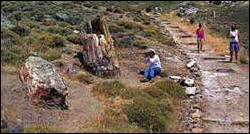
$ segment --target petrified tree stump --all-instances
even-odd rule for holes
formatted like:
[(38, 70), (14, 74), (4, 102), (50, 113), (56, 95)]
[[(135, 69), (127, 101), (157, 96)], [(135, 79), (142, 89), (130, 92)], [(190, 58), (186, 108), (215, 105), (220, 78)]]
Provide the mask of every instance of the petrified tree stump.
[(51, 107), (58, 106), (63, 109), (67, 108), (66, 101), (67, 91), (67, 87), (66, 87), (62, 78), (59, 73), (57, 73), (53, 65), (49, 62), (39, 57), (30, 56), (19, 68), (19, 77), (29, 98), (30, 102), (34, 105)]
[(113, 41), (109, 32), (108, 27), (106, 21), (104, 17), (97, 17), (97, 18), (87, 24), (88, 26), (88, 33), (85, 33), (81, 35), (81, 41), (83, 45), (82, 53), (83, 57), (83, 64), (87, 70), (100, 77), (111, 77), (117, 75), (120, 71), (119, 66), (115, 52)]

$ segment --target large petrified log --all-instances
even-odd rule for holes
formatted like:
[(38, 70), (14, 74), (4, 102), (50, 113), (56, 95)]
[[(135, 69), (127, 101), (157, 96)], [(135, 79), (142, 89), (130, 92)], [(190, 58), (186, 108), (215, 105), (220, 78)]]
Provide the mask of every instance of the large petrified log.
[(113, 41), (109, 32), (108, 27), (106, 21), (104, 17), (98, 17), (88, 23), (87, 22), (88, 28), (88, 33), (85, 33), (81, 35), (81, 41), (83, 45), (82, 53), (83, 57), (83, 64), (89, 71), (98, 76), (103, 77), (108, 77), (117, 75), (120, 71), (119, 69), (119, 65), (115, 53), (115, 49), (113, 43)]
[(19, 77), (28, 95), (31, 104), (40, 106), (53, 107), (59, 107), (64, 109), (67, 108), (66, 101), (67, 92), (67, 88), (62, 78), (59, 73), (55, 70), (54, 65), (49, 62), (39, 57), (31, 56), (27, 59), (26, 59), (25, 63), (20, 66), (19, 71)]

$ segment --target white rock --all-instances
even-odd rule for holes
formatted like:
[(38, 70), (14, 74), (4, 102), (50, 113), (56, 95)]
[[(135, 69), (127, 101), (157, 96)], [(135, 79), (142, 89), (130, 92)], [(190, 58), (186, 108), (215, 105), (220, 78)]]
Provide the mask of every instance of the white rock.
[(191, 115), (192, 118), (200, 118), (202, 113), (201, 112), (200, 110), (196, 109), (197, 110), (193, 113)]
[(194, 85), (194, 79), (185, 78), (187, 79), (184, 80), (184, 84), (189, 87), (195, 86)]
[(196, 87), (186, 87), (186, 90), (185, 91), (187, 95), (195, 95), (196, 91)]
[(80, 33), (80, 31), (76, 30), (72, 31), (77, 34), (78, 33)]
[(182, 79), (182, 77), (180, 76), (170, 76), (169, 78), (173, 80), (177, 80), (178, 81)]
[(192, 61), (188, 62), (186, 66), (188, 69), (196, 65), (198, 63), (194, 60), (190, 60)]

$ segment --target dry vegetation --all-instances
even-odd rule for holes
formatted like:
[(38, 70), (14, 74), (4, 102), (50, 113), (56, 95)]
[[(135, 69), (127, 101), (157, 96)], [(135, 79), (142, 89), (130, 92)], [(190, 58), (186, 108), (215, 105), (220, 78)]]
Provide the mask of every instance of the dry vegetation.
[[(156, 83), (148, 87), (127, 87), (122, 83), (118, 81), (113, 81), (109, 82), (107, 81), (99, 83), (93, 88), (93, 93), (98, 96), (102, 95), (101, 100), (104, 100), (106, 105), (103, 114), (97, 117), (97, 119), (90, 123), (92, 126), (88, 128), (85, 128), (85, 131), (90, 131), (94, 129), (97, 132), (161, 132), (171, 132), (177, 129), (176, 123), (177, 119), (176, 115), (178, 112), (175, 108), (173, 104), (176, 104), (181, 98), (185, 97), (185, 93), (183, 88), (178, 84), (172, 81), (168, 80), (164, 80)], [(120, 125), (121, 131), (118, 131), (118, 129)]]

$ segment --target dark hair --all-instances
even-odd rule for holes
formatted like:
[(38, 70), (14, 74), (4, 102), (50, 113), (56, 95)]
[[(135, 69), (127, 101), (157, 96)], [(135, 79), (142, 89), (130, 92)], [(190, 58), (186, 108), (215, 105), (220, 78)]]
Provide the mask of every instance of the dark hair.
[(236, 24), (233, 24), (231, 27), (232, 32), (233, 31), (236, 30)]
[(202, 27), (202, 25), (203, 24), (199, 23), (199, 27)]

